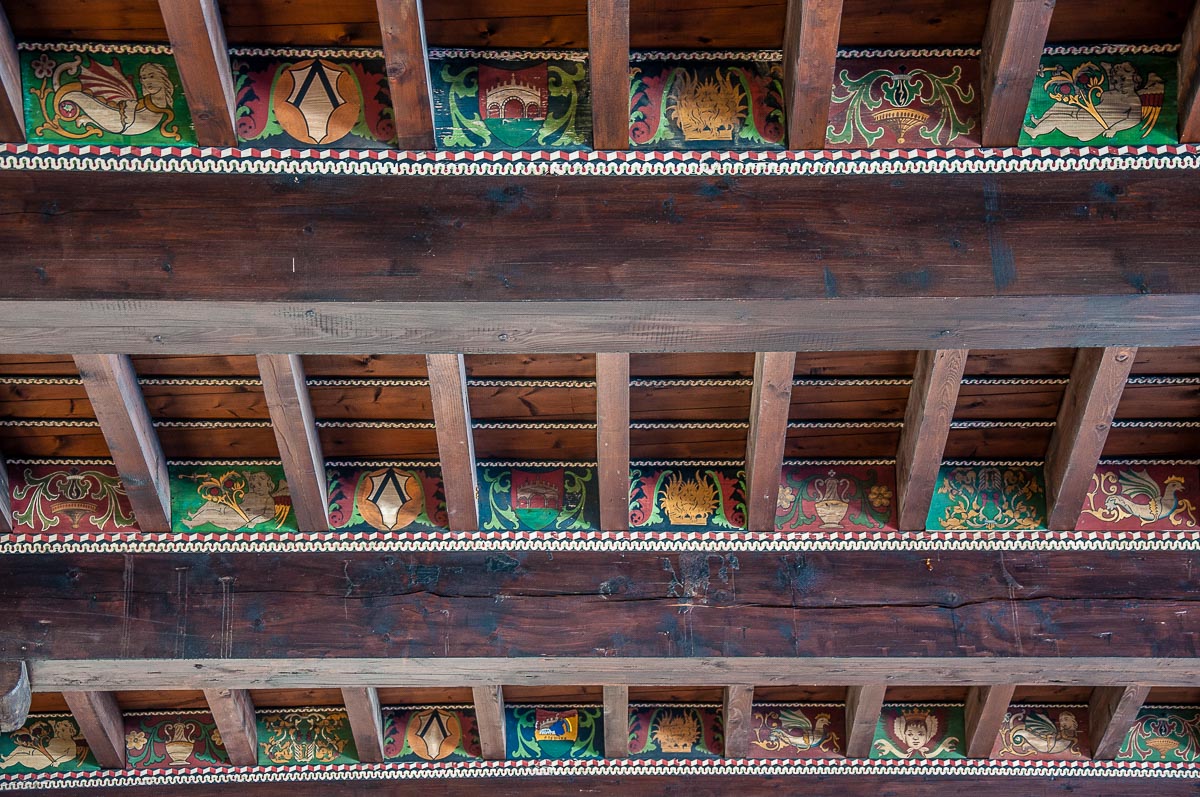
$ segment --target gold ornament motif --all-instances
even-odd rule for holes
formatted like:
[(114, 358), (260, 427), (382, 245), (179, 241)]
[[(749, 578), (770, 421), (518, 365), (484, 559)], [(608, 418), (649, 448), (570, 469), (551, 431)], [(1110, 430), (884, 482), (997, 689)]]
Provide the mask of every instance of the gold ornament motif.
[(271, 762), (276, 764), (321, 762), (326, 763), (336, 760), (342, 753), (348, 742), (347, 738), (341, 735), (346, 721), (345, 714), (313, 712), (288, 712), (266, 716), (264, 723), (270, 737), (259, 745)]
[(662, 505), (673, 525), (704, 526), (718, 506), (718, 496), (716, 488), (710, 483), (698, 477), (685, 481), (678, 473), (674, 473), (667, 479), (662, 492)]
[(732, 141), (746, 114), (745, 95), (740, 86), (735, 83), (732, 75), (726, 70), (718, 70), (714, 76), (701, 81), (695, 73), (682, 70), (673, 90), (673, 101), (666, 106), (669, 118), (676, 123), (682, 132), (686, 141)]
[(1195, 506), (1187, 499), (1178, 496), (1185, 487), (1185, 479), (1178, 475), (1169, 475), (1161, 485), (1145, 470), (1124, 470), (1118, 474), (1104, 470), (1093, 475), (1083, 512), (1107, 523), (1115, 523), (1135, 517), (1142, 527), (1160, 521), (1169, 520), (1172, 526), (1196, 527)]
[(652, 737), (662, 752), (671, 753), (690, 753), (701, 737), (701, 728), (700, 723), (694, 712), (679, 713), (667, 712), (659, 717), (653, 730)]

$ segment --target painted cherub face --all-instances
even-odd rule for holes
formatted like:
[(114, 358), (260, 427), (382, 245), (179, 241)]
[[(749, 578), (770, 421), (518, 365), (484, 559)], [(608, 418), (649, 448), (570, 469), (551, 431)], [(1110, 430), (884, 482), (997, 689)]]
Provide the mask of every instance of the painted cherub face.
[(904, 741), (910, 750), (920, 749), (928, 745), (929, 739), (929, 731), (926, 723), (918, 720), (910, 720), (905, 723), (903, 735)]

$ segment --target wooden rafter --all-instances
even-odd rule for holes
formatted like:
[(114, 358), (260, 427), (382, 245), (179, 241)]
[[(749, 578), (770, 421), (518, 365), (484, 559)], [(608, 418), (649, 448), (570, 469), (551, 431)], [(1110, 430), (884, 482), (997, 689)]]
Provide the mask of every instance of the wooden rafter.
[(0, 733), (9, 733), (22, 727), (25, 723), (31, 703), (31, 688), (26, 664), (22, 661), (0, 661)]
[(628, 354), (597, 353), (596, 358), (596, 388), (597, 454), (601, 529), (618, 531), (627, 529), (629, 524), (630, 402), (629, 393), (630, 368)]
[(1073, 530), (1079, 516), (1137, 351), (1132, 347), (1084, 348), (1077, 353), (1067, 389), (1060, 408), (1045, 460), (1047, 511), (1047, 528)]
[(1113, 760), (1150, 691), (1146, 685), (1136, 685), (1098, 687), (1093, 691), (1089, 704), (1089, 735), (1092, 745), (1092, 758), (1099, 760)]
[(629, 74), (630, 33), (629, 24), (629, 0), (588, 0), (588, 37), (594, 148), (598, 150), (624, 150), (629, 148)]
[(486, 760), (503, 760), (507, 755), (505, 714), (503, 688), (501, 684), (493, 686), (478, 686), (472, 687), (475, 720), (479, 735), (482, 758)]
[(981, 61), (982, 109), (981, 142), (985, 147), (1014, 147), (1018, 142), (1032, 87), (1040, 61), (1056, 0), (993, 0), (990, 5), (983, 41)]
[(223, 741), (230, 763), (236, 766), (251, 766), (258, 763), (257, 725), (253, 701), (248, 690), (226, 688), (210, 684), (203, 692)]
[(423, 12), (421, 0), (376, 0), (397, 138), (396, 145), (400, 150), (429, 150), (435, 148), (431, 88)]
[(3, 455), (0, 455), (0, 533), (11, 532), (13, 528), (12, 506), (7, 464), (4, 459)]
[(123, 718), (114, 693), (107, 691), (68, 691), (63, 691), (63, 696), (92, 754), (101, 767), (113, 769), (124, 769), (126, 765), (126, 749)]
[(198, 142), (203, 146), (230, 147), (237, 146), (236, 121), (236, 97), (226, 39), (217, 0), (158, 0), (190, 111)]
[(0, 8), (0, 142), (23, 143), (25, 139), (24, 108), (19, 58), (16, 43), (3, 8)]
[(1181, 143), (1191, 143), (1200, 142), (1200, 2), (1194, 5), (1184, 33), (1178, 58), (1179, 78), (1178, 106), (1179, 110), (1179, 139)]
[(785, 103), (789, 146), (793, 149), (823, 149), (825, 145), (830, 102), (830, 88), (833, 84), (836, 56), (842, 17), (843, 0), (788, 0), (784, 39), (784, 69)]
[(382, 713), (377, 689), (373, 687), (360, 687), (358, 688), (345, 688), (341, 690), (359, 760), (365, 762), (380, 763), (384, 762), (384, 733)]
[(449, 528), (453, 531), (474, 530), (478, 528), (478, 489), (471, 416), (467, 396), (465, 363), (462, 355), (448, 354), (431, 354), (426, 357), (434, 416), (436, 424), (442, 477), (445, 493)]
[(967, 350), (928, 350), (919, 352), (905, 415), (904, 424), (896, 459), (899, 528), (906, 531), (924, 529), (944, 452), (968, 354)]
[(76, 356), (75, 361), (138, 524), (142, 532), (168, 532), (171, 527), (170, 491), (166, 462), (131, 360), (127, 355), (98, 354)]
[(845, 754), (853, 758), (864, 758), (869, 755), (877, 723), (886, 693), (886, 683), (880, 682), (852, 685), (847, 692), (845, 715), (846, 729)]
[(750, 738), (753, 721), (753, 703), (754, 687), (750, 685), (728, 685), (724, 687), (722, 707), (723, 729), (725, 740), (724, 754), (726, 758), (746, 758), (750, 752)]
[(257, 361), (294, 512), (299, 529), (305, 531), (325, 531), (329, 529), (327, 484), (324, 461), (300, 355), (259, 354)]
[(629, 690), (627, 685), (605, 685), (602, 690), (605, 755), (610, 758), (627, 758), (630, 752), (629, 731)]
[(747, 528), (751, 531), (773, 530), (784, 454), (796, 360), (796, 352), (760, 352), (755, 355), (754, 376), (746, 454)]
[(966, 732), (965, 751), (969, 758), (989, 758), (1015, 691), (1015, 686), (1011, 684), (998, 684), (987, 686), (973, 686), (968, 691), (965, 709), (965, 728)]

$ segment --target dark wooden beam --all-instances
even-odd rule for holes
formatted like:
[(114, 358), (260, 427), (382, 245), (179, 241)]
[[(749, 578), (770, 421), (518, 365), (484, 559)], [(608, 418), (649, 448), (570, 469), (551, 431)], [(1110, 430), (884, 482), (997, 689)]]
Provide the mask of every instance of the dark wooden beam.
[(124, 769), (126, 765), (126, 749), (123, 718), (114, 693), (106, 691), (64, 691), (62, 695), (70, 710), (92, 754), (101, 767), (108, 769)]
[(476, 725), (479, 735), (482, 758), (486, 760), (503, 760), (507, 756), (503, 686), (476, 686), (472, 688)]
[(217, 0), (158, 0), (192, 118), (198, 142), (201, 146), (224, 147), (237, 147), (236, 120), (236, 97), (226, 39)]
[(1089, 702), (1089, 735), (1092, 745), (1092, 758), (1098, 760), (1113, 760), (1135, 720), (1149, 692), (1149, 688), (1144, 685), (1098, 687), (1094, 689)]
[(10, 487), (7, 466), (4, 457), (0, 454), (0, 533), (11, 532), (13, 527), (12, 522), (11, 492)]
[(15, 40), (3, 8), (0, 8), (0, 90), (0, 142), (17, 143), (25, 143), (24, 107), (19, 58)]
[(629, 148), (630, 86), (629, 54), (630, 50), (629, 0), (588, 0), (588, 38), (593, 126), (593, 147), (598, 150), (624, 150)]
[(301, 531), (325, 531), (329, 530), (327, 485), (324, 459), (300, 356), (293, 354), (259, 354), (257, 358), (258, 367), (297, 523)]
[[(726, 211), (725, 183), (710, 177), (317, 177), (108, 173), (103, 181), (82, 181), (69, 172), (0, 172), (0, 250), (11, 273), (35, 276), (0, 283), (0, 334), (5, 352), (248, 353), (688, 351), (843, 350), (1200, 344), (1200, 289), (1194, 278), (1195, 229), (1200, 228), (1200, 171), (829, 177), (730, 177), (738, 198), (721, 230), (722, 244), (696, 264), (696, 245), (713, 241), (712, 214)], [(508, 215), (514, 206), (525, 216), (562, 222), (562, 234), (529, 239)], [(297, 252), (295, 272), (263, 239)], [(655, 274), (654, 297), (645, 295), (646, 274)], [(929, 202), (911, 202), (916, 183)], [(164, 230), (162, 238), (146, 239), (144, 229)], [(102, 214), (104, 226), (81, 223)]]
[(851, 686), (847, 689), (846, 710), (846, 728), (845, 755), (851, 758), (869, 758), (876, 728), (886, 692), (885, 682)]
[(433, 410), (436, 425), (442, 477), (445, 493), (449, 527), (453, 531), (475, 530), (479, 527), (477, 501), (478, 489), (471, 416), (467, 397), (465, 363), (462, 355), (448, 354), (431, 354), (426, 357)]
[(629, 524), (630, 454), (630, 375), (629, 354), (597, 353), (596, 358), (596, 392), (597, 450), (601, 529), (616, 531), (626, 530)]
[(238, 766), (252, 766), (258, 764), (257, 724), (253, 701), (248, 690), (224, 688), (204, 688), (204, 695), (221, 736), (231, 764)]
[(1193, 7), (1184, 33), (1178, 58), (1179, 80), (1178, 106), (1179, 110), (1179, 140), (1183, 143), (1193, 143), (1200, 142), (1200, 2)]
[(11, 661), (0, 661), (0, 733), (8, 733), (19, 729), (24, 726), (31, 703), (31, 690), (27, 667), (24, 661)]
[(166, 462), (151, 418), (140, 389), (131, 359), (126, 355), (104, 354), (74, 356), (75, 362), (137, 521), (138, 527), (142, 532), (166, 532), (171, 530), (171, 514), (169, 484)]
[(965, 709), (966, 738), (965, 749), (966, 755), (971, 758), (989, 758), (999, 735), (1001, 727), (1015, 691), (1015, 686), (1011, 684), (970, 687), (968, 691)]
[(919, 353), (906, 409), (904, 424), (896, 458), (899, 527), (906, 531), (924, 529), (936, 484), (968, 354), (968, 350), (927, 350)]
[(1017, 145), (1034, 80), (1036, 76), (1056, 0), (991, 0), (982, 46), (981, 66), (982, 109), (981, 144), (991, 147), (1008, 147)]
[(747, 758), (750, 752), (750, 737), (753, 720), (753, 701), (754, 687), (750, 685), (729, 685), (724, 688), (722, 710), (724, 741), (724, 754), (726, 758)]
[(345, 688), (341, 690), (349, 721), (355, 742), (359, 761), (370, 763), (380, 763), (384, 761), (383, 721), (377, 689), (373, 687)]
[(1109, 347), (1078, 350), (1045, 459), (1047, 510), (1047, 527), (1056, 530), (1069, 530), (1075, 527), (1136, 354), (1136, 347)]
[(746, 452), (746, 474), (747, 526), (750, 531), (774, 531), (775, 518), (787, 432), (796, 359), (796, 352), (758, 352), (755, 356), (754, 374)]
[(627, 685), (605, 685), (603, 689), (604, 753), (607, 758), (620, 759), (628, 758), (630, 753), (629, 726), (629, 690)]
[(435, 148), (432, 103), (422, 0), (376, 0), (397, 138), (397, 148), (404, 150), (431, 150)]
[(788, 144), (791, 149), (824, 149), (826, 139), (830, 101), (842, 15), (842, 0), (788, 0), (784, 38), (785, 107), (788, 130)]

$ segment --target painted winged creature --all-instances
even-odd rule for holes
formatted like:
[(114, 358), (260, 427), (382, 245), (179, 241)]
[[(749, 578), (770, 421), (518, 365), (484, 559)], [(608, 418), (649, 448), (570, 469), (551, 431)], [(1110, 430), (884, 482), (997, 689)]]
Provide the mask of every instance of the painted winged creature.
[[(175, 87), (166, 67), (158, 63), (143, 63), (138, 70), (138, 86), (131, 77), (123, 72), (116, 58), (109, 65), (93, 60), (85, 66), (77, 59), (58, 66), (53, 73), (54, 93), (51, 103), (53, 116), (48, 125), (72, 137), (101, 135), (101, 131), (124, 136), (136, 136), (158, 129), (162, 135), (179, 140), (178, 127), (170, 124), (175, 118), (173, 107)], [(84, 132), (72, 134), (61, 126), (71, 121)]]
[[(1108, 496), (1105, 503), (1106, 509), (1117, 513), (1119, 517), (1135, 516), (1145, 525), (1171, 516), (1179, 506), (1178, 492), (1184, 487), (1184, 479), (1174, 475), (1167, 478), (1162, 488), (1146, 471), (1130, 471), (1120, 472), (1119, 479), (1121, 493)], [(1145, 497), (1146, 503), (1140, 503), (1133, 501), (1130, 497)]]
[(1064, 711), (1059, 715), (1057, 724), (1046, 715), (1039, 713), (1030, 713), (1014, 719), (1011, 737), (1013, 745), (1024, 745), (1042, 754), (1053, 754), (1067, 751), (1077, 744), (1079, 731), (1077, 718), (1072, 712)]
[(824, 745), (828, 740), (836, 743), (836, 737), (830, 733), (830, 714), (817, 714), (815, 721), (810, 721), (803, 712), (793, 709), (783, 709), (779, 716), (781, 726), (772, 728), (769, 735), (770, 741), (775, 743), (775, 749), (785, 746), (792, 746), (799, 750), (806, 750)]

